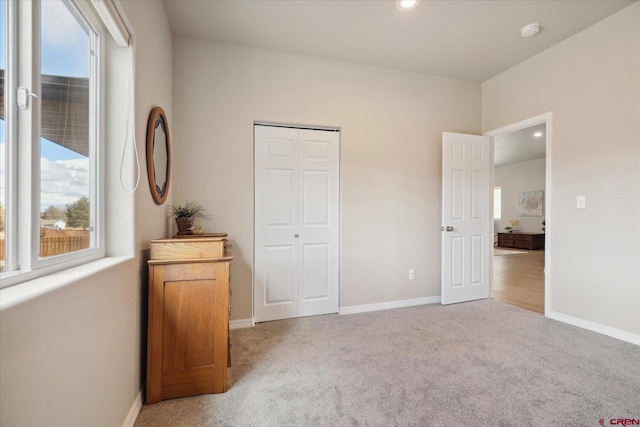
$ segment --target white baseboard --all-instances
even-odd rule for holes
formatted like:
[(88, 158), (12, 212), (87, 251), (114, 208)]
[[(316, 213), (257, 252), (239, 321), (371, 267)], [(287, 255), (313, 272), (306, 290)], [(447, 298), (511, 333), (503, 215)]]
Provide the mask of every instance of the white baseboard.
[[(550, 311), (544, 315), (549, 318), (599, 333), (634, 344), (640, 345), (640, 334), (635, 334), (606, 326), (557, 312)], [(344, 315), (398, 308), (430, 304), (441, 304), (441, 295), (436, 296), (404, 300), (400, 300), (380, 303), (341, 307), (338, 314)], [(251, 318), (230, 321), (230, 329), (235, 329), (251, 327), (255, 326), (255, 321)], [(140, 408), (142, 404), (142, 398), (140, 395)]]
[(341, 307), (339, 311), (340, 315), (347, 314), (351, 314), (368, 312), (382, 310), (407, 307), (420, 305), (433, 304), (437, 304), (441, 303), (441, 296), (438, 296), (392, 301), (380, 303), (360, 305), (353, 306)]
[(133, 427), (142, 407), (143, 403), (143, 391), (145, 387), (144, 384), (136, 397), (130, 410), (123, 424), (123, 427)]
[(230, 326), (229, 324), (230, 329), (235, 329), (251, 327), (255, 326), (255, 323), (252, 317), (247, 319), (230, 320)]
[(640, 334), (634, 334), (619, 329), (606, 326), (593, 322), (588, 321), (565, 314), (551, 311), (545, 314), (548, 318), (552, 319), (575, 326), (608, 336), (627, 342), (637, 345), (640, 345)]

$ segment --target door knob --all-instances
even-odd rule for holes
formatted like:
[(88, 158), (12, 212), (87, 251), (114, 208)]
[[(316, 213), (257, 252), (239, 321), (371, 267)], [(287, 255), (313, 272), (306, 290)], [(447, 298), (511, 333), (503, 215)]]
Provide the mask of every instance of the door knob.
[(452, 226), (448, 226), (445, 228), (446, 227), (441, 227), (441, 231), (451, 232), (455, 230), (454, 229)]
[(298, 236), (300, 235), (296, 233), (294, 236), (296, 238), (300, 237)]

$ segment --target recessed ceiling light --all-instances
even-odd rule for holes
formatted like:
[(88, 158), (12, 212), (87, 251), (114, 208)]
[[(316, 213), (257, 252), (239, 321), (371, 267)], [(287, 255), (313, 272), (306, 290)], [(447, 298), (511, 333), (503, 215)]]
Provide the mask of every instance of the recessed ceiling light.
[(396, 7), (400, 10), (405, 11), (413, 9), (418, 5), (420, 0), (396, 0)]
[(521, 29), (521, 36), (525, 38), (533, 36), (537, 34), (540, 30), (540, 24), (538, 23), (532, 23), (525, 26)]
[(534, 137), (539, 137), (543, 136), (543, 133), (540, 131), (534, 133)]

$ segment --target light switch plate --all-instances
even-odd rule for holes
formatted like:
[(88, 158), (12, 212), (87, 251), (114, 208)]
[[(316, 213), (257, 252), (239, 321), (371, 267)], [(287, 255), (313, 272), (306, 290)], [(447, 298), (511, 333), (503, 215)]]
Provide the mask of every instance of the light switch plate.
[(581, 209), (587, 208), (586, 207), (586, 197), (583, 195), (578, 195), (580, 196), (576, 196), (576, 208)]

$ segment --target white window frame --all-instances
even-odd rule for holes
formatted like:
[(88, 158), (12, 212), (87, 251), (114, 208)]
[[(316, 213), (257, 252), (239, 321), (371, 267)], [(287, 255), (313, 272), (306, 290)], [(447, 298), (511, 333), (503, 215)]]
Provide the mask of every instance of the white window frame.
[(40, 0), (14, 2), (6, 0), (7, 34), (5, 84), (6, 159), (5, 244), (5, 271), (0, 274), (0, 289), (64, 269), (105, 257), (104, 226), (104, 130), (102, 126), (105, 106), (103, 101), (104, 81), (104, 62), (100, 56), (104, 49), (104, 39), (105, 31), (98, 16), (88, 3), (64, 0), (72, 6), (96, 35), (90, 42), (96, 59), (92, 61), (91, 72), (90, 103), (95, 106), (90, 123), (90, 132), (94, 141), (90, 142), (91, 173), (90, 180), (91, 225), (94, 230), (90, 235), (90, 249), (39, 259), (40, 205), (40, 152), (40, 132), (39, 127), (40, 105), (37, 99), (29, 99), (27, 109), (21, 110), (15, 108), (18, 87), (25, 87), (31, 92), (39, 91), (40, 83)]

